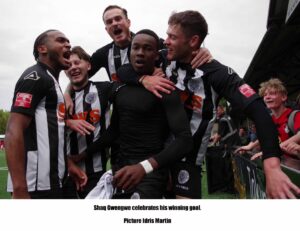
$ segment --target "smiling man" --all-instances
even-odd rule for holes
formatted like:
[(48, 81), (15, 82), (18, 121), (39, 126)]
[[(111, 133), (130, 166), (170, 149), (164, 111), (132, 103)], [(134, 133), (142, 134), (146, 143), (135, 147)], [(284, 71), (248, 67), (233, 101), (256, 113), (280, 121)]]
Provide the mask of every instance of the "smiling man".
[[(281, 152), (278, 143), (276, 128), (262, 101), (252, 88), (248, 85), (229, 67), (222, 64), (215, 60), (209, 63), (206, 63), (196, 68), (192, 68), (190, 64), (193, 57), (193, 52), (198, 49), (203, 42), (208, 32), (208, 26), (206, 21), (200, 12), (191, 10), (175, 13), (171, 15), (168, 22), (167, 36), (165, 43), (167, 49), (164, 53), (164, 60), (163, 65), (167, 77), (174, 82), (176, 87), (180, 92), (181, 99), (190, 122), (190, 127), (193, 137), (194, 144), (193, 149), (183, 160), (179, 161), (173, 167), (172, 175), (174, 190), (178, 198), (190, 198), (201, 199), (201, 169), (209, 140), (213, 123), (215, 118), (216, 107), (218, 100), (222, 97), (229, 101), (234, 108), (242, 111), (253, 120), (257, 128), (259, 138), (263, 152), (264, 168), (266, 175), (266, 185), (267, 193), (270, 198), (293, 198), (300, 193), (300, 189), (290, 181), (290, 180), (282, 171), (280, 167), (280, 158)], [(131, 80), (127, 82), (131, 83), (135, 83), (139, 76), (135, 76), (131, 74)], [(121, 67), (118, 72), (126, 73), (126, 67)], [(143, 77), (142, 82), (147, 82), (149, 77)], [(120, 79), (126, 82), (126, 79)]]
[[(106, 155), (105, 150), (100, 150), (90, 155), (78, 155), (85, 151), (87, 147), (100, 137), (100, 135), (106, 129), (109, 110), (108, 98), (111, 85), (110, 82), (93, 82), (88, 80), (88, 72), (91, 68), (90, 61), (90, 57), (80, 46), (72, 47), (70, 59), (71, 67), (65, 71), (70, 80), (72, 90), (70, 95), (75, 106), (71, 117), (68, 121), (68, 124), (73, 131), (69, 130), (68, 135), (67, 154), (82, 170), (86, 172), (88, 179), (87, 184), (80, 190), (76, 190), (72, 181), (69, 178), (64, 186), (64, 194), (65, 198), (85, 198), (92, 188), (94, 188), (101, 176), (106, 169)], [(78, 129), (74, 129), (76, 125)]]

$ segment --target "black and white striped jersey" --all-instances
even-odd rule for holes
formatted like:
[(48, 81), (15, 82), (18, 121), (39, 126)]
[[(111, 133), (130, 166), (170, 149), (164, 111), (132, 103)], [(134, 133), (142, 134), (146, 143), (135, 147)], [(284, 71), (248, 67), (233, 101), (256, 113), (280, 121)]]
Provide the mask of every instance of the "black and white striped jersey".
[[(130, 62), (130, 52), (131, 44), (124, 48), (121, 48), (118, 46), (113, 42), (110, 43), (94, 52), (91, 57), (91, 69), (89, 72), (89, 76), (93, 76), (99, 69), (103, 67), (105, 68), (107, 73), (110, 80), (114, 81), (118, 80), (116, 76), (116, 72), (120, 66), (121, 66)], [(134, 36), (133, 32), (130, 36)]]
[[(119, 69), (122, 65), (130, 63), (130, 58), (131, 42), (127, 47), (121, 48), (118, 46), (113, 42), (112, 42), (94, 52), (91, 57), (91, 69), (89, 72), (89, 76), (92, 77), (99, 69), (103, 67), (105, 68), (109, 78), (111, 81), (115, 81), (119, 79), (118, 78), (116, 74), (118, 69)], [(165, 48), (163, 43), (163, 39), (160, 39), (160, 43), (159, 45), (161, 49)], [(131, 36), (132, 38), (135, 34), (131, 32)]]
[[(184, 105), (189, 121), (194, 143), (193, 150), (187, 157), (186, 160), (197, 165), (201, 165), (205, 155), (211, 132), (212, 127), (216, 117), (216, 105), (219, 98), (223, 97), (230, 102), (233, 108), (243, 111), (246, 115), (254, 120), (261, 133), (261, 145), (263, 152), (264, 158), (275, 157), (280, 156), (280, 150), (276, 136), (276, 129), (268, 118), (268, 113), (261, 99), (250, 86), (243, 81), (231, 68), (223, 65), (215, 60), (209, 63), (207, 63), (196, 69), (192, 69), (189, 64), (182, 64), (176, 61), (168, 62), (163, 50), (162, 55), (163, 58), (162, 67), (167, 77), (176, 84), (177, 89), (181, 90), (181, 100)], [(138, 80), (141, 76), (130, 74), (127, 73), (132, 73), (129, 65), (125, 65), (118, 69), (118, 74), (122, 82), (132, 84), (139, 84)], [(264, 116), (265, 121), (261, 125), (259, 116)], [(257, 110), (247, 110), (250, 108), (257, 108)], [(268, 134), (273, 134), (274, 136), (268, 138)]]
[[(66, 170), (65, 139), (65, 108), (63, 95), (59, 86), (58, 77), (54, 75), (46, 65), (39, 63), (27, 69), (22, 75), (16, 84), (11, 112), (24, 114), (33, 118), (24, 135), (26, 156), (26, 175), (28, 191), (45, 190), (49, 190), (61, 187)], [(11, 179), (9, 175), (7, 187), (8, 191), (13, 191)]]
[(242, 110), (246, 108), (253, 101), (258, 98), (258, 96), (251, 87), (244, 83), (244, 81), (230, 68), (221, 64), (215, 60), (210, 63), (204, 64), (199, 68), (193, 69), (188, 65), (173, 61), (166, 67), (166, 75), (175, 83), (177, 88), (181, 91), (181, 99), (183, 103), (190, 122), (190, 126), (194, 142), (194, 148), (188, 159), (198, 165), (202, 164), (208, 145), (212, 127), (216, 117), (216, 105), (219, 97), (224, 97), (230, 102), (233, 107), (237, 107)]
[[(72, 119), (81, 119), (87, 121), (95, 127), (95, 131), (89, 135), (83, 136), (76, 132), (72, 131), (68, 131), (68, 136), (67, 155), (76, 155), (81, 153), (86, 150), (89, 145), (99, 138), (104, 131), (108, 125), (110, 115), (109, 114), (109, 106), (108, 99), (111, 86), (111, 82), (93, 82), (89, 81), (87, 85), (82, 89), (78, 91), (73, 91), (71, 95), (74, 105), (74, 109)], [(92, 155), (88, 155), (86, 159), (78, 163), (78, 166), (82, 169), (88, 174), (90, 174), (104, 170), (105, 170), (106, 160), (105, 151), (103, 150)]]

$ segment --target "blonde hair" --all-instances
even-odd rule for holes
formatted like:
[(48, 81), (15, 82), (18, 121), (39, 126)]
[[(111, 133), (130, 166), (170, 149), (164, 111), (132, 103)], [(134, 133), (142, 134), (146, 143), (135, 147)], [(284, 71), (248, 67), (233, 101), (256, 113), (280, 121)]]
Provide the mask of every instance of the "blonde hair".
[(262, 98), (265, 94), (266, 90), (271, 88), (275, 90), (277, 92), (282, 94), (283, 95), (287, 95), (288, 92), (287, 91), (285, 87), (281, 81), (277, 78), (271, 78), (271, 79), (267, 81), (260, 84), (259, 94)]

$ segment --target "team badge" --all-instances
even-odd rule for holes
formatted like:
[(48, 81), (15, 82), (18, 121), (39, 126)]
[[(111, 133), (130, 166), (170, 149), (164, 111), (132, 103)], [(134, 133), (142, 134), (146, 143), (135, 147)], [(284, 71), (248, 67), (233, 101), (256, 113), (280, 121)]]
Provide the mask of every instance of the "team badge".
[(187, 85), (189, 90), (193, 92), (199, 92), (201, 89), (202, 84), (201, 83), (201, 78), (203, 75), (204, 74), (202, 70), (196, 69), (195, 72), (194, 77), (193, 77), (189, 80)]
[(178, 181), (180, 184), (184, 184), (188, 182), (189, 178), (189, 174), (188, 171), (184, 170), (180, 170), (179, 174), (178, 175)]
[(36, 81), (41, 78), (38, 76), (36, 71), (35, 71), (33, 72), (32, 72), (28, 75), (25, 77), (24, 76), (24, 80), (28, 79)]
[(244, 95), (244, 96), (248, 98), (255, 94), (255, 92), (248, 84), (244, 84), (240, 86), (239, 89), (240, 93)]
[(96, 101), (96, 98), (97, 96), (95, 92), (91, 92), (87, 94), (85, 98), (85, 102), (89, 104), (91, 104)]
[(289, 134), (288, 133), (290, 132), (288, 126), (286, 124), (284, 131), (285, 129), (285, 133)]
[(195, 92), (199, 92), (199, 91), (201, 87), (200, 83), (199, 82), (199, 78), (192, 78), (194, 79), (190, 79), (188, 83), (188, 87), (190, 91)]
[(16, 96), (16, 99), (14, 105), (16, 107), (30, 108), (31, 106), (32, 98), (32, 94), (26, 93), (24, 93), (18, 92)]
[(130, 199), (140, 199), (140, 194), (138, 192), (134, 192), (131, 197)]

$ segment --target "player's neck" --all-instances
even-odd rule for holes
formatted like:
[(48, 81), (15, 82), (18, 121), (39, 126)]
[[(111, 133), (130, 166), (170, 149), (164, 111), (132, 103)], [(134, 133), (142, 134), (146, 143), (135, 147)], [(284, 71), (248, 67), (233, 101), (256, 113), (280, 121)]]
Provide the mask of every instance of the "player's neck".
[(115, 42), (116, 45), (122, 49), (127, 48), (130, 44), (131, 42), (131, 38), (126, 39), (128, 40), (118, 41), (120, 42)]
[(46, 66), (47, 66), (47, 67), (52, 75), (58, 80), (59, 76), (59, 74), (61, 70), (60, 68), (56, 68), (54, 65), (53, 66), (51, 62), (48, 62), (42, 59), (40, 59), (39, 62)]

